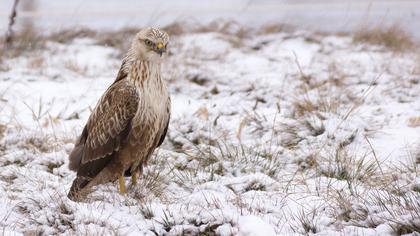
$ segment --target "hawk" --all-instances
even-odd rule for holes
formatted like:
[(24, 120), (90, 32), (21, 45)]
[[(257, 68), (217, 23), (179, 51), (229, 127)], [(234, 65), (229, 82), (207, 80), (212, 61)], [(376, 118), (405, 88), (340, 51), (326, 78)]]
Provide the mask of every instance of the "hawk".
[(126, 189), (124, 176), (130, 176), (135, 186), (137, 177), (155, 149), (161, 145), (164, 140), (168, 127), (170, 116), (170, 99), (167, 87), (161, 76), (161, 65), (166, 53), (169, 37), (166, 33), (156, 28), (149, 27), (142, 30), (136, 34), (129, 50), (124, 58), (116, 79), (102, 96), (90, 116), (69, 157), (69, 168), (78, 173), (68, 194), (69, 198), (75, 201), (83, 200), (91, 190), (93, 186), (119, 180), (119, 192), (125, 195)]

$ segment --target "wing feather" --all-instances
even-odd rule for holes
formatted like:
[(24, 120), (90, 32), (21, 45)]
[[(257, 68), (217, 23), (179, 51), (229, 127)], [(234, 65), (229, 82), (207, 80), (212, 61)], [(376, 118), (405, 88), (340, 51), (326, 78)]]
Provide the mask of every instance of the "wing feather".
[(159, 139), (159, 141), (157, 145), (158, 148), (163, 142), (164, 141), (168, 130), (170, 118), (170, 115), (168, 115), (168, 119), (165, 127)]
[(87, 130), (86, 126), (85, 126), (80, 137), (78, 139), (75, 145), (75, 146), (69, 156), (69, 169), (74, 171), (78, 171), (81, 161), (83, 155), (84, 145), (86, 141), (87, 135)]
[(82, 164), (106, 157), (119, 149), (121, 144), (125, 142), (131, 129), (131, 121), (137, 110), (139, 97), (135, 88), (126, 79), (115, 83), (107, 90), (92, 113), (87, 123), (86, 128), (88, 133), (84, 147), (84, 151), (81, 163)]
[(134, 51), (130, 50), (129, 50), (123, 59), (120, 69), (114, 82), (115, 83), (127, 77), (129, 72), (129, 69), (131, 65), (135, 59), (134, 55)]

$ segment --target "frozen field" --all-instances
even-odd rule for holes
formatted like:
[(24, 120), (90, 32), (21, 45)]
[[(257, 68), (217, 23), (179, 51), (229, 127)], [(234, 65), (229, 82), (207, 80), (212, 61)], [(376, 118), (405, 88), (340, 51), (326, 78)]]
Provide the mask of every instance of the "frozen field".
[(163, 71), (172, 95), (172, 117), (168, 134), (163, 146), (154, 155), (137, 186), (129, 186), (128, 196), (121, 196), (115, 183), (99, 186), (86, 203), (74, 203), (65, 197), (76, 174), (69, 170), (67, 157), (97, 100), (114, 79), (119, 68), (122, 55), (118, 47), (106, 46), (95, 37), (77, 37), (66, 40), (47, 40), (44, 50), (35, 50), (4, 61), (0, 73), (0, 232), (7, 235), (70, 234), (102, 235), (106, 234), (129, 235), (306, 235), (419, 235), (420, 225), (420, 57), (416, 49), (398, 53), (379, 45), (353, 43), (352, 36), (324, 35), (299, 30), (285, 31), (245, 31), (238, 25), (230, 24), (214, 29), (219, 32), (194, 32), (171, 35), (170, 54)]

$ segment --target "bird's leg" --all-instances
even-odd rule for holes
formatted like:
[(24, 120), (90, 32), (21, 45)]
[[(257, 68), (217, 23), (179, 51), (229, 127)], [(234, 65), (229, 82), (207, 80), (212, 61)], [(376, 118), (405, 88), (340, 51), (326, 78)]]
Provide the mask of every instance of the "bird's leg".
[(124, 194), (123, 195), (126, 193), (126, 189), (125, 180), (123, 175), (119, 176), (119, 188), (120, 194)]
[(132, 185), (134, 186), (138, 183), (137, 182), (138, 171), (137, 170), (133, 172), (131, 178)]

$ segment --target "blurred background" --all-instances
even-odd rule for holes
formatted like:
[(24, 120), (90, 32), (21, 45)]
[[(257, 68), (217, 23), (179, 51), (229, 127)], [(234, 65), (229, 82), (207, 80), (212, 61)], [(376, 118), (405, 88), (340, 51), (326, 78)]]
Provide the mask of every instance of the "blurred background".
[[(117, 30), (124, 27), (140, 27), (146, 25), (164, 26), (176, 22), (189, 22), (199, 24), (206, 24), (213, 21), (222, 19), (235, 21), (248, 26), (257, 27), (266, 24), (283, 23), (314, 31), (329, 32), (350, 32), (361, 27), (372, 26), (385, 26), (397, 24), (418, 40), (420, 36), (420, 6), (419, 0), (372, 0), (368, 1), (362, 0), (224, 0), (202, 1), (185, 0), (169, 1), (117, 0), (76, 0), (72, 1), (62, 0), (20, 0), (18, 6), (18, 15), (16, 19), (16, 30), (25, 26), (32, 26), (44, 32), (54, 32), (74, 28), (89, 28), (95, 30)], [(2, 0), (0, 4), (0, 30), (5, 33), (14, 0)]]

